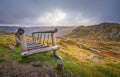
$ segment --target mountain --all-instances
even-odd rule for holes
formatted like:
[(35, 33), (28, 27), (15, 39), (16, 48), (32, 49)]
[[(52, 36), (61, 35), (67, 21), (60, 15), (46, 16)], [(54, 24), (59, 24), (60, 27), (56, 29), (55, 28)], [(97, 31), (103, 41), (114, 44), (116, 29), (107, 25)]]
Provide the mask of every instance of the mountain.
[[(33, 32), (44, 30), (52, 30), (56, 28), (58, 29), (58, 33), (57, 31), (56, 35), (58, 37), (65, 35), (69, 33), (74, 29), (77, 27), (70, 26), (72, 27), (63, 26), (65, 27), (59, 26), (55, 26), (57, 27), (21, 27), (22, 28), (25, 30), (26, 35), (29, 35)], [(15, 32), (19, 27), (15, 26), (0, 26), (0, 31), (13, 32)]]
[(83, 26), (79, 26), (76, 28), (70, 33), (65, 36), (67, 36), (73, 38), (79, 38), (92, 39), (96, 39), (100, 40), (107, 39), (120, 39), (120, 24), (116, 23), (101, 23), (97, 25)]

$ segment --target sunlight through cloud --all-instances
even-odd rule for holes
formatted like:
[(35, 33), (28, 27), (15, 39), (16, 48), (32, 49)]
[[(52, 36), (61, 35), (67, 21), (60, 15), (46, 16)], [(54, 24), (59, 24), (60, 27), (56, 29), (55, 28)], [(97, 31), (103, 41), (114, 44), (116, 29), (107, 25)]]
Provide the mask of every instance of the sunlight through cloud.
[(66, 12), (62, 10), (56, 9), (58, 10), (53, 10), (55, 11), (45, 13), (43, 16), (38, 16), (38, 18), (37, 18), (35, 23), (40, 24), (38, 25), (51, 26), (73, 26), (86, 25), (93, 24), (98, 22), (98, 18), (94, 18), (86, 17), (85, 16), (83, 13), (75, 14), (73, 15)]
[(56, 11), (46, 13), (46, 14), (42, 16), (37, 19), (37, 23), (44, 25), (54, 25), (52, 26), (56, 25), (59, 25), (60, 24), (66, 19), (67, 15), (66, 13), (61, 10), (54, 10)]

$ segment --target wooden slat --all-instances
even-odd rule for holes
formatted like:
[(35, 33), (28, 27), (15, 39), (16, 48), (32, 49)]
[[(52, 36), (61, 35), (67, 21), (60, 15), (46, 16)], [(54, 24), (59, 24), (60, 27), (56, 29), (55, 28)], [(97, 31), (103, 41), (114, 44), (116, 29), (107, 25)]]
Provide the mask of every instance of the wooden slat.
[(27, 48), (38, 47), (47, 46), (49, 45), (38, 44), (40, 45), (28, 45)]
[(31, 45), (27, 45), (27, 47), (31, 47), (34, 46), (32, 47), (37, 46), (43, 46), (43, 44), (29, 44)]
[(37, 47), (32, 47), (26, 48), (29, 50), (38, 49), (48, 47), (50, 46), (35, 46)]
[[(52, 45), (55, 46), (56, 46), (56, 41), (55, 34), (53, 33), (51, 33)], [(53, 50), (53, 55), (56, 56), (57, 55), (56, 50)]]
[(30, 44), (27, 43), (27, 46), (32, 45), (40, 45), (42, 43), (30, 43), (32, 44), (28, 43)]
[(31, 43), (29, 44), (34, 43), (38, 43), (40, 42), (32, 41), (27, 41), (28, 44)]
[(20, 44), (22, 52), (27, 50), (26, 39), (25, 38), (25, 34), (23, 33), (25, 33), (24, 29), (20, 28), (19, 28), (16, 33), (18, 34), (17, 38), (18, 37), (20, 41), (21, 46)]
[(55, 30), (43, 31), (34, 32), (31, 34), (40, 33), (53, 33), (57, 32), (57, 29), (53, 29)]
[(41, 44), (41, 43), (33, 41), (29, 42), (27, 42), (27, 45), (34, 45)]
[(38, 53), (45, 52), (52, 50), (56, 50), (60, 48), (56, 45), (57, 46), (47, 47), (38, 49), (30, 50), (26, 51), (21, 53), (22, 57), (24, 57), (34, 54)]

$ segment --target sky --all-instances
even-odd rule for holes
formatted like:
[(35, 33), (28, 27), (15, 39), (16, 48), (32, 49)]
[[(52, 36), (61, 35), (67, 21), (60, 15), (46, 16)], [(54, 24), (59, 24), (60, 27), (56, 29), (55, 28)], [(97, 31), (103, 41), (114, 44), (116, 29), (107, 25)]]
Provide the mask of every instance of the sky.
[(90, 25), (99, 23), (104, 22), (111, 22), (120, 23), (120, 0), (0, 0), (0, 24), (13, 25), (24, 25), (28, 26), (32, 25), (45, 26), (73, 26), (86, 25)]

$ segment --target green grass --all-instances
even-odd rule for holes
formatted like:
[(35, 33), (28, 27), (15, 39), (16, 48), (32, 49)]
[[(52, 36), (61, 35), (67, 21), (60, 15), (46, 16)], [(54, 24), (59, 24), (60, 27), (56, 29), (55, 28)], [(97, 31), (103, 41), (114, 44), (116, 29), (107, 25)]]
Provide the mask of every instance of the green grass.
[[(86, 54), (89, 50), (86, 48), (88, 47), (83, 45), (83, 49), (79, 49), (78, 45), (77, 47), (73, 47), (75, 43), (75, 46), (77, 45), (75, 41), (67, 40), (68, 41), (58, 42), (61, 48), (60, 49), (59, 51), (58, 49), (58, 54), (64, 59), (62, 59), (64, 63), (64, 67), (63, 71), (60, 71), (62, 72), (56, 70), (56, 67), (58, 59), (54, 58), (53, 55), (52, 50), (51, 52), (35, 54), (27, 57), (26, 58), (22, 58), (20, 54), (21, 53), (21, 49), (19, 47), (15, 49), (17, 50), (15, 51), (11, 51), (8, 46), (8, 44), (15, 44), (14, 36), (3, 36), (5, 37), (0, 37), (0, 62), (5, 61), (14, 61), (14, 60), (22, 64), (23, 63), (29, 63), (34, 61), (39, 60), (42, 66), (47, 65), (49, 65), (56, 71), (60, 74), (64, 74), (66, 73), (68, 77), (74, 76), (77, 77), (120, 77), (120, 63), (119, 63), (114, 64), (116, 63), (101, 64), (93, 63), (95, 62), (90, 59), (87, 59), (87, 60), (83, 58), (82, 57), (82, 61), (79, 56), (82, 56)], [(81, 54), (79, 55), (78, 53), (83, 53), (83, 55)], [(7, 59), (6, 57), (7, 55)]]
[(0, 57), (0, 62), (4, 61), (4, 59)]
[(120, 75), (119, 73), (120, 69), (119, 71), (115, 69), (114, 70), (110, 67), (106, 65), (103, 66), (94, 64), (95, 65), (92, 65), (82, 62), (76, 60), (70, 57), (68, 57), (63, 54), (62, 53), (64, 64), (64, 72), (66, 72), (67, 70), (68, 76), (68, 77), (74, 74), (75, 76), (88, 77), (119, 77)]
[(118, 76), (119, 74), (118, 75), (114, 72), (116, 71), (114, 71), (108, 67), (96, 66), (94, 67), (96, 72), (97, 72), (103, 77), (120, 77)]
[[(118, 63), (110, 63), (106, 65), (113, 67), (112, 68), (120, 69), (120, 62)], [(119, 71), (120, 71), (120, 70), (119, 69)]]

